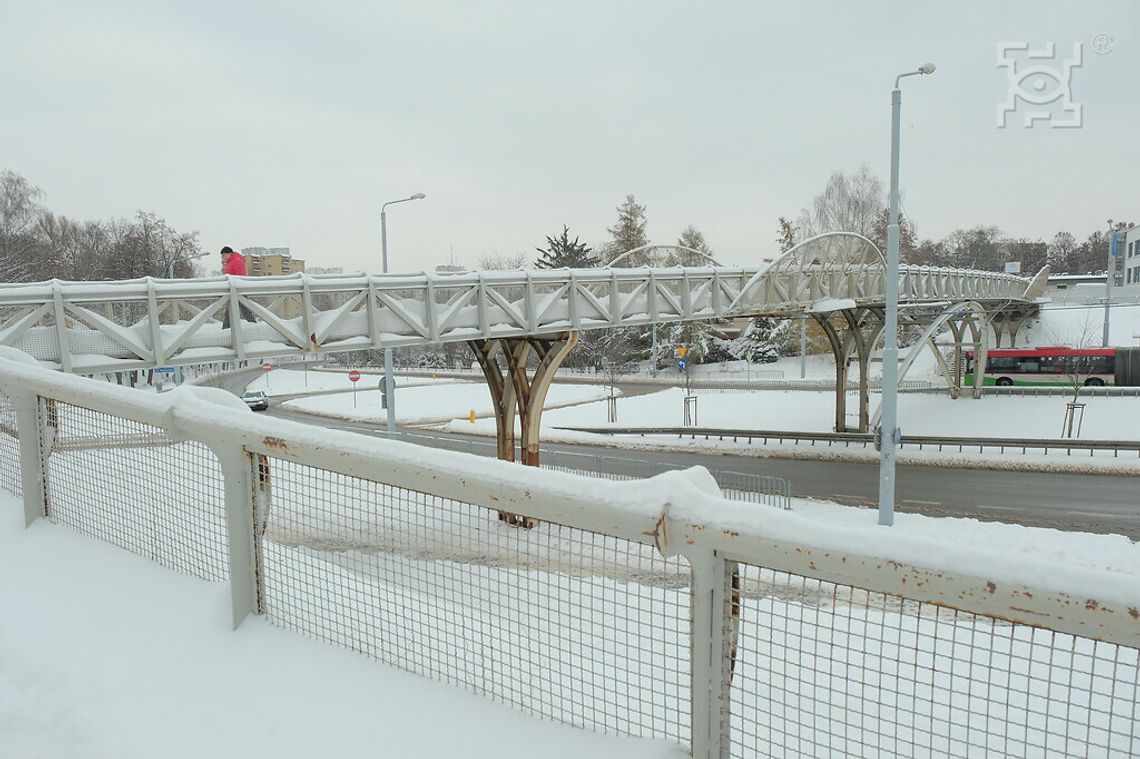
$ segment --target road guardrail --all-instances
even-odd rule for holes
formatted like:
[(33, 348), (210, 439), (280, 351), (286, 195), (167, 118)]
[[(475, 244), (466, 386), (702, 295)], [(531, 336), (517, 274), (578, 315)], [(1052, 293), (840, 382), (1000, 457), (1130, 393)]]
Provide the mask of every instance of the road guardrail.
[[(785, 443), (853, 447), (874, 447), (874, 433), (846, 432), (842, 433), (683, 427), (557, 427), (556, 429), (607, 435), (658, 435), (723, 440), (730, 439), (734, 442)], [(1140, 441), (1097, 440), (1070, 438), (990, 438), (908, 435), (904, 434), (899, 448), (936, 448), (940, 451), (955, 449), (959, 452), (997, 450), (1002, 453), (1019, 450), (1023, 454), (1039, 450), (1046, 454), (1052, 451), (1065, 451), (1068, 456), (1074, 451), (1088, 451), (1090, 456), (1099, 451), (1112, 452), (1115, 458), (1122, 452), (1140, 454)]]

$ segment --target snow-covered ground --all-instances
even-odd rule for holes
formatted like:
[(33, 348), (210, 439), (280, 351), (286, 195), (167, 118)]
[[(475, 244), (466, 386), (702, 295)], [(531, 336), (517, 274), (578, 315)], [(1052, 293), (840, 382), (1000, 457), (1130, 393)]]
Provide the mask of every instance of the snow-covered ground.
[(670, 742), (609, 737), (535, 719), (461, 690), (370, 662), (365, 658), (253, 619), (231, 632), (227, 585), (205, 582), (162, 569), (147, 560), (42, 521), (23, 531), (19, 505), (5, 492), (0, 492), (0, 725), (0, 755), (6, 759), (266, 757), (369, 756), (534, 758), (538, 746), (543, 757), (681, 757), (685, 753)]
[[(608, 738), (524, 717), (499, 706), (252, 619), (231, 633), (226, 585), (192, 579), (42, 520), (24, 531), (15, 499), (0, 498), (0, 722), (7, 757), (256, 756), (373, 755), (532, 757), (538, 744), (544, 756), (680, 757), (680, 750), (664, 742)], [(290, 480), (301, 472), (288, 468), (275, 479), (278, 506), (266, 537), (268, 601), (279, 623), (360, 651), (405, 644), (407, 667), (449, 672), (474, 665), (475, 683), (498, 661), (495, 682), (515, 699), (574, 715), (600, 697), (612, 710), (648, 704), (668, 711), (677, 705), (650, 687), (663, 672), (673, 673), (682, 700), (686, 672), (659, 658), (658, 646), (685, 653), (688, 590), (682, 578), (657, 577), (663, 565), (650, 546), (635, 554), (616, 545), (589, 543), (553, 526), (512, 531), (487, 514), (449, 510), (446, 503), (375, 502), (350, 482), (325, 495)], [(959, 748), (964, 724), (991, 748), (1008, 745), (992, 717), (995, 707), (1039, 741), (1045, 713), (1079, 730), (1090, 709), (1104, 714), (1135, 698), (1133, 658), (1106, 658), (1075, 681), (1047, 634), (971, 622), (955, 613), (896, 616), (873, 598), (838, 596), (826, 585), (810, 592), (752, 568), (744, 572), (737, 699), (747, 711), (733, 725), (738, 748), (773, 732), (795, 741), (804, 756), (822, 756), (816, 735), (841, 736), (857, 748), (872, 734), (844, 720), (867, 703), (890, 703), (897, 689), (920, 683), (913, 696), (933, 699), (928, 720), (906, 725), (876, 719), (875, 740), (935, 745), (944, 724)], [(873, 550), (885, 556), (945, 568), (968, 566), (1002, 582), (1050, 584), (1070, 592), (1094, 586), (1101, 598), (1134, 599), (1140, 548), (1123, 538), (901, 514)], [(731, 507), (713, 523), (763, 525), (771, 534), (812, 535), (819, 545), (867, 549), (870, 533), (881, 533), (872, 511), (798, 501), (793, 512)], [(936, 693), (986, 693), (952, 714)], [(930, 671), (901, 644), (893, 636), (929, 643)], [(1093, 657), (1092, 641), (1062, 639), (1065, 655)], [(771, 667), (787, 691), (769, 694), (765, 673)], [(1112, 739), (1121, 756), (1140, 746), (1118, 736)], [(565, 657), (580, 646), (597, 660)], [(169, 492), (183, 492), (188, 484), (171, 481)], [(821, 644), (830, 646), (826, 658), (811, 653)], [(815, 727), (805, 734), (797, 725), (807, 718)], [(1032, 680), (1017, 673), (1032, 661)], [(408, 456), (439, 456), (423, 449)]]
[[(246, 389), (266, 391), (270, 396), (292, 395), (309, 392), (338, 391), (350, 393), (354, 390), (362, 395), (369, 392), (378, 393), (378, 384), (383, 375), (374, 371), (362, 370), (360, 379), (355, 384), (349, 379), (348, 370), (340, 371), (319, 370), (311, 369), (307, 371), (296, 365), (276, 368), (249, 383)], [(458, 381), (453, 379), (436, 379), (428, 377), (405, 377), (397, 376), (395, 380), (397, 388), (428, 385), (438, 383), (454, 383)]]
[[(1104, 319), (1104, 306), (1086, 306), (1057, 302), (1045, 304), (1039, 312), (1039, 317), (1030, 322), (1026, 331), (1018, 336), (1018, 345), (1067, 345), (1075, 347), (1100, 347), (1102, 338)], [(1110, 309), (1109, 345), (1123, 347), (1140, 345), (1140, 303), (1115, 304)]]
[[(16, 502), (0, 498), (0, 616), (0, 726), (17, 756), (288, 756), (375, 753), (379, 734), (386, 753), (432, 756), (531, 755), (539, 744), (544, 755), (671, 756), (678, 750), (662, 742), (607, 739), (531, 719), (253, 620), (234, 633), (229, 632), (225, 586), (188, 579), (44, 521), (23, 532)], [(547, 524), (525, 532), (507, 528), (490, 513), (455, 512), (450, 504), (285, 465), (274, 473), (274, 505), (266, 537), (267, 598), (277, 623), (368, 653), (406, 645), (394, 660), (474, 688), (492, 681), (491, 693), (559, 715), (595, 709), (637, 723), (640, 707), (684, 725), (684, 664), (688, 593), (683, 574), (662, 575), (654, 549), (597, 543)], [(1113, 688), (1135, 681), (1133, 659), (1100, 663), (1076, 682), (1046, 633), (1044, 644), (1032, 628), (970, 623), (952, 612), (898, 616), (878, 602), (836, 596), (825, 586), (804, 595), (779, 578), (748, 568), (743, 575), (738, 695), (747, 717), (733, 723), (738, 748), (775, 733), (795, 740), (799, 755), (827, 756), (813, 735), (843, 736), (844, 747), (865, 746), (863, 703), (892, 703), (902, 688), (930, 707), (929, 721), (915, 726), (875, 719), (875, 740), (931, 745), (947, 736), (957, 751), (970, 736), (996, 751), (1005, 737), (990, 715), (995, 707), (1036, 741), (1043, 730), (1080, 730), (1094, 707), (1101, 714), (1136, 696)], [(709, 518), (723, 528), (810, 539), (825, 549), (870, 548), (885, 558), (949, 570), (968, 567), (1005, 582), (1046, 583), (1067, 592), (1134, 601), (1140, 558), (1136, 544), (1118, 536), (1095, 536), (902, 514), (888, 533), (877, 527), (872, 511), (798, 501), (791, 512), (681, 498), (679, 518)], [(87, 478), (104, 456), (119, 455), (143, 465), (101, 486), (100, 498), (147, 515), (163, 493), (193, 493), (205, 486), (196, 470), (161, 458), (181, 455), (177, 446), (137, 452), (55, 451), (54, 493), (82, 509)], [(954, 713), (936, 694), (973, 693), (978, 686), (988, 695)], [(447, 471), (437, 452), (409, 446), (399, 454)], [(1089, 657), (1093, 643), (1080, 639), (1059, 644), (1069, 654)], [(931, 645), (914, 663), (898, 635)], [(1114, 746), (1123, 755), (1140, 747), (1116, 735)], [(471, 463), (465, 465), (528, 471), (493, 461)], [(585, 481), (563, 477), (560, 484), (580, 492)], [(1034, 663), (1032, 681), (1016, 673), (1026, 661)], [(436, 385), (424, 393), (451, 393), (458, 385)], [(657, 685), (664, 674), (670, 686), (664, 701)], [(999, 679), (978, 685), (983, 672), (997, 672)], [(768, 680), (786, 689), (770, 694)]]
[[(397, 389), (395, 406), (397, 419), (401, 424), (409, 424), (444, 421), (455, 418), (467, 418), (471, 410), (481, 417), (492, 413), (491, 395), (483, 382), (449, 382), (442, 380), (424, 386), (419, 378), (404, 378), (405, 389)], [(286, 408), (336, 417), (354, 419), (370, 422), (380, 422), (386, 419), (387, 411), (381, 408), (381, 392), (373, 386), (354, 393), (320, 396), (291, 401), (284, 404)], [(597, 401), (606, 397), (604, 388), (581, 385), (555, 385), (549, 391), (546, 400), (546, 408)], [(494, 430), (494, 422), (492, 417), (490, 429)]]
[[(164, 570), (151, 562), (43, 521), (23, 531), (19, 503), (0, 491), (0, 748), (2, 757), (290, 757), (375, 755), (452, 757), (513, 756), (680, 757), (682, 750), (667, 742), (606, 737), (527, 717), (474, 695), (393, 669), (254, 619), (230, 631), (228, 588)], [(1137, 699), (1134, 649), (1121, 649), (1133, 658), (1101, 662), (1086, 639), (1038, 645), (1032, 628), (983, 625), (937, 614), (898, 617), (880, 607), (862, 606), (831, 615), (829, 603), (763, 592), (771, 578), (745, 574), (738, 683), (746, 683), (744, 730), (795, 732), (806, 718), (825, 735), (843, 735), (854, 751), (871, 740), (902, 740), (929, 747), (943, 740), (962, 740), (963, 720), (974, 730), (972, 748), (1000, 752), (1007, 740), (1042, 730), (1041, 716), (1061, 721), (1065, 738), (1102, 730), (1106, 709), (1119, 713), (1113, 747), (1121, 757), (1140, 752), (1140, 736), (1127, 730), (1128, 705)], [(1059, 583), (1070, 590), (1134, 595), (1140, 568), (1140, 547), (1127, 539), (899, 513), (886, 541), (873, 541), (875, 512), (799, 501), (791, 513), (733, 507), (736, 517), (772, 529), (861, 548), (874, 543), (883, 556), (953, 568), (984, 566), (999, 581)], [(431, 513), (405, 512), (415, 545), (402, 554), (389, 531), (373, 546), (351, 530), (352, 543), (332, 544), (327, 534), (305, 535), (303, 519), (288, 532), (273, 524), (266, 537), (283, 551), (301, 552), (304, 571), (356, 591), (379, 583), (398, 598), (408, 592), (418, 611), (474, 624), (491, 617), (483, 594), (521, 588), (520, 576), (546, 588), (551, 567), (509, 566), (482, 551), (477, 562), (429, 556), (422, 545), (434, 525), (443, 546), (459, 544), (437, 503)], [(1056, 437), (1065, 400), (1059, 397), (962, 399), (904, 394), (900, 413), (904, 430), (916, 434), (977, 434)], [(707, 426), (829, 430), (833, 405), (830, 392), (698, 392), (700, 423)], [(493, 420), (465, 420), (468, 409), (490, 410), (483, 383), (441, 383), (398, 393), (401, 420), (452, 418), (451, 426), (494, 433)], [(603, 426), (603, 387), (555, 386), (547, 405), (578, 404), (544, 413), (544, 438), (558, 425)], [(1137, 399), (1089, 398), (1083, 437), (1136, 438), (1140, 414)], [(680, 390), (619, 399), (619, 425), (680, 424)], [(604, 596), (584, 599), (602, 620), (582, 618), (573, 636), (613, 633), (611, 599), (637, 581), (574, 571), (564, 576), (583, 577)], [(932, 697), (927, 723), (907, 725), (861, 711), (866, 704), (892, 704), (895, 686), (912, 689), (906, 698)], [(382, 418), (376, 392), (361, 391), (354, 411), (351, 394), (304, 400), (310, 409), (348, 417)], [(353, 508), (372, 514), (372, 503), (343, 489), (327, 492), (298, 488), (297, 514), (309, 514), (314, 493), (344, 511), (353, 526), (368, 525)], [(488, 531), (503, 530), (513, 551), (548, 539), (545, 530), (511, 531), (490, 517)], [(373, 622), (349, 613), (332, 619), (346, 641), (358, 640)], [(620, 636), (636, 642), (659, 617), (636, 609)], [(437, 577), (463, 577), (467, 595), (457, 600), (451, 582), (421, 584), (425, 563), (441, 565)], [(686, 587), (655, 585), (653, 590), (668, 608), (684, 608)], [(550, 631), (526, 615), (545, 613), (522, 603), (498, 621), (528, 620), (545, 635)], [(189, 492), (190, 482), (148, 483), (167, 493)], [(778, 711), (756, 695), (791, 683), (792, 689), (773, 694)], [(969, 694), (954, 714), (940, 695)], [(1091, 671), (1073, 676), (1066, 665), (1091, 658)], [(523, 686), (540, 694), (552, 684), (537, 677)], [(905, 639), (932, 642), (930, 651), (895, 642)], [(304, 591), (304, 584), (276, 586), (274, 593)], [(287, 477), (276, 481), (278, 499), (290, 491)], [(1000, 734), (1003, 719), (1025, 733)], [(137, 482), (115, 483), (138, 498)], [(771, 655), (781, 672), (763, 676)], [(376, 562), (387, 550), (396, 556), (394, 565)], [(365, 574), (378, 568), (399, 568), (398, 574)], [(787, 373), (798, 377), (798, 360), (790, 359)], [(274, 372), (275, 383), (299, 372)], [(819, 374), (831, 371), (825, 361), (815, 360)], [(389, 508), (408, 509), (413, 505), (392, 500)], [(906, 659), (917, 650), (931, 662)], [(518, 672), (538, 663), (526, 658)], [(1079, 736), (1065, 748), (1080, 750)], [(437, 456), (424, 449), (408, 456)]]
[[(1067, 399), (1063, 397), (1024, 397), (992, 396), (952, 399), (941, 393), (903, 393), (899, 395), (899, 418), (905, 434), (924, 435), (1059, 438)], [(699, 426), (715, 428), (814, 431), (831, 431), (834, 417), (834, 394), (830, 391), (800, 391), (778, 390), (736, 391), (696, 390)], [(612, 426), (606, 420), (606, 403), (594, 403), (545, 411), (542, 420), (544, 431), (558, 427), (655, 426), (679, 426), (683, 424), (684, 390), (668, 389), (659, 392), (618, 399), (618, 421)], [(1140, 399), (1100, 397), (1087, 399), (1081, 438), (1094, 439), (1137, 439), (1140, 435)], [(857, 422), (858, 394), (848, 393), (847, 404), (850, 424)], [(452, 426), (459, 430), (472, 426), (465, 420)], [(872, 394), (872, 411), (877, 407), (879, 395)], [(494, 432), (493, 419), (486, 431)]]

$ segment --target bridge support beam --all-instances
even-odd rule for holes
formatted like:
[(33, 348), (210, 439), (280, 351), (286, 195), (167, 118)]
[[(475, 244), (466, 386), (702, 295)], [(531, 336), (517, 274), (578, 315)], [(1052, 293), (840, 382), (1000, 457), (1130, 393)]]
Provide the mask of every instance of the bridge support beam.
[[(539, 466), (539, 436), (541, 415), (545, 399), (558, 367), (578, 341), (578, 332), (571, 331), (550, 336), (481, 339), (468, 341), (488, 383), (496, 420), (498, 458), (507, 461), (518, 461), (529, 466)], [(536, 525), (531, 517), (500, 511), (499, 518), (510, 525), (529, 529)], [(519, 423), (518, 455), (516, 458), (515, 425), (516, 417)], [(528, 363), (534, 363), (533, 373), (528, 374)]]
[[(853, 431), (866, 432), (870, 430), (869, 366), (871, 353), (882, 333), (884, 326), (884, 315), (881, 308), (864, 307), (823, 314), (811, 314), (827, 338), (835, 360), (836, 371), (835, 424), (833, 429), (837, 432)], [(850, 364), (853, 357), (858, 363), (859, 416), (857, 427), (848, 427), (846, 415), (846, 390), (850, 369)], [(840, 324), (834, 323), (833, 317), (836, 312), (843, 318)]]
[(1008, 348), (1016, 347), (1016, 337), (1021, 328), (1030, 317), (1037, 313), (1037, 309), (1006, 308), (996, 312), (990, 320), (994, 335), (994, 342), (993, 347), (998, 348), (1003, 347), (1003, 337), (1008, 336)]

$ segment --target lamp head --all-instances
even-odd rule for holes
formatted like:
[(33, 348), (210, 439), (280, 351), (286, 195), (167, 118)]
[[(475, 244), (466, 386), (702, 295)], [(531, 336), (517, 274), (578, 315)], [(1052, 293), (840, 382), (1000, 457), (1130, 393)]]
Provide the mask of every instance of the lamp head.
[(423, 193), (416, 193), (412, 195), (411, 194), (410, 199), (415, 200), (425, 199), (426, 195)]
[(922, 74), (927, 75), (934, 73), (936, 69), (935, 64), (928, 62), (922, 65), (918, 68), (918, 72)]

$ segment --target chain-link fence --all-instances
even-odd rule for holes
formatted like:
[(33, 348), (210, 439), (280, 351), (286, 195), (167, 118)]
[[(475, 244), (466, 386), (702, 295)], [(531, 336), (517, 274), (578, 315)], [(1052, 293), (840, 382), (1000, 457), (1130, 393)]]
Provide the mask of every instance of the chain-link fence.
[[(48, 371), (0, 368), (27, 380), (22, 391), (39, 393), (37, 430), (20, 438), (40, 447), (42, 471), (0, 469), (6, 479), (23, 476), (27, 494), (40, 479), (46, 517), (184, 572), (211, 579), (230, 578), (235, 621), (256, 610), (277, 624), (415, 673), (455, 684), (537, 716), (611, 733), (672, 739), (705, 759), (722, 756), (1070, 756), (1127, 757), (1140, 755), (1140, 651), (1135, 608), (1119, 588), (1102, 601), (1043, 588), (1001, 587), (969, 574), (912, 566), (906, 575), (874, 553), (815, 546), (809, 530), (789, 539), (730, 522), (742, 509), (724, 509), (682, 473), (651, 483), (607, 482), (443, 454), (394, 456), (391, 443), (233, 412), (205, 395), (183, 394), (176, 405), (153, 394), (53, 385)], [(503, 522), (495, 509), (527, 507), (538, 525), (526, 530)], [(0, 406), (0, 445), (11, 445), (14, 414), (6, 403)], [(655, 472), (626, 463), (609, 465), (614, 481)], [(702, 502), (698, 512), (669, 513), (677, 499)], [(584, 461), (554, 457), (549, 464), (581, 472)]]
[(46, 474), (47, 518), (145, 557), (163, 566), (206, 579), (221, 580), (227, 576), (226, 526), (221, 476), (214, 456), (201, 442), (173, 442), (161, 428), (49, 399), (41, 399), (42, 437)]
[(739, 565), (739, 636), (732, 682), (732, 756), (863, 757), (981, 757), (985, 756), (1132, 757), (1140, 755), (1140, 728), (1137, 700), (1140, 695), (1140, 650), (879, 593), (748, 565)]
[(7, 394), (0, 392), (0, 488), (4, 489), (18, 497), (22, 494), (17, 415), (11, 399)]
[(690, 707), (689, 636), (689, 570), (684, 558), (664, 558), (653, 546), (546, 522), (530, 530), (509, 529), (487, 508), (269, 458), (272, 503), (263, 546), (265, 612), (271, 621), (415, 673), (459, 685), (544, 718), (618, 734), (689, 740)]

